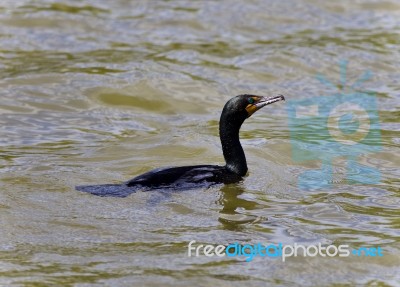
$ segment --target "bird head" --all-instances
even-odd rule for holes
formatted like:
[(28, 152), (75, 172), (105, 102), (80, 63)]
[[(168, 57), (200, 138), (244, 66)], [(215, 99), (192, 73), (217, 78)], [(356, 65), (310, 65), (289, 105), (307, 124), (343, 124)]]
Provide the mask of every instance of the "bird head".
[(240, 119), (240, 117), (243, 121), (250, 116), (263, 107), (276, 102), (280, 101), (285, 100), (284, 96), (280, 95), (272, 97), (266, 97), (254, 95), (245, 94), (234, 97), (228, 101), (225, 105), (223, 113), (228, 116), (228, 115), (233, 118)]

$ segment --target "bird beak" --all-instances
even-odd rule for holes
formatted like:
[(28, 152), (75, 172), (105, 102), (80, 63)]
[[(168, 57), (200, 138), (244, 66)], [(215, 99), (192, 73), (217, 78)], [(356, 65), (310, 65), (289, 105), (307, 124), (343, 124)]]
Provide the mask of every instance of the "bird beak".
[(261, 98), (257, 103), (256, 101), (255, 105), (257, 108), (257, 110), (267, 105), (274, 103), (278, 101), (285, 101), (285, 97), (282, 95), (280, 95), (278, 96), (266, 98), (267, 97), (261, 97)]
[(249, 104), (246, 108), (247, 113), (248, 111), (248, 116), (250, 116), (255, 112), (265, 106), (279, 101), (285, 101), (285, 97), (283, 95), (279, 95), (274, 97), (268, 97), (270, 98), (258, 96), (259, 100), (254, 103), (255, 104)]

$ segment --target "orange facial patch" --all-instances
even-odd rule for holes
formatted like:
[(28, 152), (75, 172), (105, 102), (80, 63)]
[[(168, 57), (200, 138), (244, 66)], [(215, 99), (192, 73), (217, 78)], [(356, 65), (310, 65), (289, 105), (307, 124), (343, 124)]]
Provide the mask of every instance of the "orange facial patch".
[[(249, 104), (245, 107), (247, 108), (245, 108), (249, 116), (250, 116), (255, 112), (258, 110), (257, 106), (254, 104), (257, 103), (260, 99), (262, 97), (254, 96), (249, 99)], [(250, 101), (251, 100), (253, 101)]]
[(245, 108), (249, 116), (253, 115), (252, 114), (258, 110), (256, 105), (250, 104), (245, 107), (247, 108)]

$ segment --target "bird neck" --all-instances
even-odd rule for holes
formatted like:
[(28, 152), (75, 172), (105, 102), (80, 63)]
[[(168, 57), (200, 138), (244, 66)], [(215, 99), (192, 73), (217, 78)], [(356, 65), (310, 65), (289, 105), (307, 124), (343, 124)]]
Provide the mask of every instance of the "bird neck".
[(219, 129), (221, 142), (223, 153), (226, 163), (226, 168), (230, 171), (241, 176), (246, 175), (248, 169), (245, 155), (239, 139), (239, 131), (243, 121), (239, 119), (227, 117), (223, 113), (221, 116)]

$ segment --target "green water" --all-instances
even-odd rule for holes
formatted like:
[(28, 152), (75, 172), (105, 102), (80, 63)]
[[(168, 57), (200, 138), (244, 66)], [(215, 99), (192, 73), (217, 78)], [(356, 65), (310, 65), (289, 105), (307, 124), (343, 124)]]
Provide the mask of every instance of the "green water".
[[(0, 286), (400, 286), (400, 152), (399, 115), (400, 92), (400, 4), (396, 1), (257, 1), (105, 1), (3, 0), (0, 4)], [(381, 171), (381, 182), (372, 185), (356, 184), (346, 181), (347, 157), (336, 157), (333, 162), (334, 181), (330, 187), (309, 191), (299, 188), (298, 178), (304, 171), (321, 168), (319, 160), (296, 162), (292, 153), (293, 134), (301, 141), (305, 140), (299, 130), (291, 130), (286, 108), (288, 101), (351, 92), (351, 86), (367, 70), (373, 75), (357, 88), (376, 95), (380, 127), (379, 152), (359, 155), (357, 161)], [(268, 95), (285, 94), (287, 102), (268, 107), (258, 112), (243, 125), (241, 136), (249, 167), (249, 175), (239, 184), (165, 194), (160, 192), (137, 193), (125, 198), (102, 198), (75, 191), (74, 185), (100, 183), (118, 183), (156, 167), (175, 165), (206, 164), (223, 164), (218, 134), (218, 122), (221, 109), (230, 97), (243, 93)], [(262, 243), (348, 245), (354, 248), (380, 246), (385, 254), (381, 257), (295, 257), (285, 260), (258, 257), (247, 263), (243, 258), (187, 257), (187, 244), (196, 239), (197, 244)], [(339, 62), (348, 60), (346, 84), (341, 81)], [(317, 80), (316, 75), (322, 75), (334, 85), (328, 86)]]

